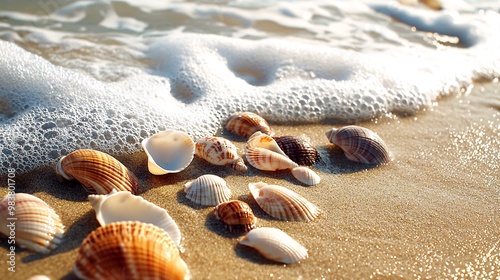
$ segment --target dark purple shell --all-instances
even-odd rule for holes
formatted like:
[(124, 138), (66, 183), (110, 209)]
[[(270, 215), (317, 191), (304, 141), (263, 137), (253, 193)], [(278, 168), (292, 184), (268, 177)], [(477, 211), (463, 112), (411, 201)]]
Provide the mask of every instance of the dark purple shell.
[(311, 145), (307, 139), (299, 137), (293, 136), (281, 136), (277, 137), (273, 137), (279, 146), (283, 151), (291, 160), (300, 165), (305, 166), (311, 166), (315, 164), (320, 159), (320, 155), (316, 148)]

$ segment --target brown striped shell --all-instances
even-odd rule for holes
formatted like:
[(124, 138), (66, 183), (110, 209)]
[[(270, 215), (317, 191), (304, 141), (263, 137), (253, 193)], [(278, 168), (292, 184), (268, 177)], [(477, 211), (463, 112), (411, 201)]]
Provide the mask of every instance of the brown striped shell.
[(73, 269), (76, 276), (81, 279), (105, 279), (109, 280), (128, 279), (189, 279), (189, 273), (186, 263), (181, 259), (178, 248), (165, 231), (151, 224), (127, 221), (129, 222), (116, 222), (98, 228), (87, 236), (83, 241), (78, 253)]
[(118, 191), (128, 191), (136, 195), (139, 187), (139, 182), (134, 174), (126, 168), (123, 164), (113, 157), (105, 153), (99, 151), (87, 149), (81, 149), (73, 152), (61, 158), (56, 166), (56, 173), (67, 180), (77, 179), (89, 193), (108, 194), (114, 189)]
[(240, 244), (254, 248), (266, 258), (274, 261), (289, 264), (298, 262), (307, 258), (308, 254), (307, 249), (300, 244), (287, 234), (281, 230), (276, 228), (263, 227), (254, 229), (238, 240)]
[(320, 160), (320, 155), (316, 148), (310, 144), (310, 143), (306, 138), (293, 136), (279, 136), (277, 137), (273, 137), (276, 142), (284, 153), (293, 161), (300, 165), (307, 166), (313, 165)]
[(260, 207), (268, 214), (273, 217), (284, 220), (293, 221), (311, 221), (317, 218), (321, 211), (313, 204), (303, 197), (289, 189), (281, 186), (272, 185), (262, 182), (257, 183), (250, 183), (248, 186), (252, 195)]
[(248, 204), (242, 201), (238, 200), (231, 200), (218, 204), (215, 208), (214, 213), (217, 219), (222, 220), (227, 227), (230, 232), (238, 230), (242, 230), (247, 232), (255, 228), (257, 219), (254, 215), (252, 210)]
[(237, 148), (232, 142), (224, 138), (220, 137), (204, 137), (196, 142), (196, 148), (195, 155), (215, 165), (226, 166), (230, 166), (236, 170), (242, 172), (246, 172), (247, 168), (242, 158), (238, 155)]
[(274, 134), (271, 128), (265, 119), (258, 115), (254, 113), (248, 112), (237, 112), (229, 117), (225, 124), (225, 128), (229, 131), (243, 137), (247, 137), (258, 131), (262, 132), (269, 135)]
[[(0, 232), (7, 236), (15, 236), (15, 244), (39, 253), (48, 253), (54, 249), (61, 243), (64, 232), (64, 227), (58, 214), (47, 204), (42, 200), (30, 194), (22, 193), (6, 195), (0, 202)], [(11, 223), (14, 223), (14, 228), (11, 228)]]
[(185, 183), (185, 188), (186, 198), (187, 198), (197, 204), (208, 206), (209, 205), (215, 206), (222, 202), (230, 200), (232, 193), (227, 185), (225, 180), (218, 176), (210, 174), (206, 174), (199, 177), (195, 180), (191, 182)]
[(391, 162), (391, 156), (388, 148), (384, 141), (374, 132), (366, 128), (352, 125), (350, 126), (346, 126), (339, 129), (333, 128), (325, 133), (330, 142), (340, 147), (344, 152), (347, 158), (353, 161), (369, 164), (381, 164)]

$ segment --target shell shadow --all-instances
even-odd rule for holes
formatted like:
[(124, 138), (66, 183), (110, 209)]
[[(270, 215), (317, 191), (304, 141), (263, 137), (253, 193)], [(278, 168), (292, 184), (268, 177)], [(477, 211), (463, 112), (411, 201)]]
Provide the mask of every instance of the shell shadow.
[(22, 259), (22, 262), (28, 263), (49, 257), (55, 255), (69, 251), (80, 247), (84, 239), (94, 230), (100, 226), (98, 222), (95, 218), (95, 214), (93, 210), (91, 210), (81, 217), (74, 223), (71, 225), (65, 233), (61, 244), (55, 249), (51, 252), (47, 254), (34, 254), (27, 256)]
[(205, 205), (201, 205), (193, 202), (187, 198), (185, 193), (183, 189), (182, 189), (177, 192), (177, 201), (179, 204), (183, 204), (197, 210), (205, 209), (209, 207), (213, 207), (214, 206)]
[(284, 264), (277, 262), (273, 261), (266, 258), (255, 249), (238, 243), (234, 248), (235, 252), (238, 257), (257, 264), (266, 265), (282, 266)]
[(231, 239), (240, 237), (241, 236), (246, 234), (246, 232), (242, 230), (238, 230), (231, 232), (229, 231), (224, 223), (216, 218), (213, 212), (211, 212), (206, 216), (205, 226), (207, 229), (217, 234), (222, 237)]
[(332, 145), (325, 145), (323, 146), (317, 146), (316, 148), (320, 154), (320, 160), (313, 166), (317, 169), (325, 173), (338, 174), (355, 173), (361, 171), (366, 170), (380, 166), (376, 164), (366, 164), (362, 163), (354, 162), (350, 160), (345, 156), (343, 151), (338, 146)]

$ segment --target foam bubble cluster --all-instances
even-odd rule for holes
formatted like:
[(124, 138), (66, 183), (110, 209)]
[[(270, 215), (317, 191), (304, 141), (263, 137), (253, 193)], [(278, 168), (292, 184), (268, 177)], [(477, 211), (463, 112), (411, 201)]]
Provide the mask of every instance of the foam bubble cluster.
[[(60, 157), (76, 149), (91, 148), (114, 154), (129, 153), (141, 150), (140, 142), (158, 131), (169, 129), (183, 130), (194, 138), (215, 134), (229, 115), (236, 111), (251, 111), (259, 114), (272, 123), (288, 124), (321, 121), (358, 122), (390, 113), (412, 114), (421, 109), (430, 106), (438, 97), (459, 92), (477, 79), (499, 77), (500, 54), (491, 50), (498, 50), (498, 35), (476, 23), (469, 27), (462, 21), (445, 20), (448, 17), (433, 17), (434, 21), (426, 21), (426, 15), (408, 8), (399, 8), (400, 21), (425, 22), (425, 29), (444, 28), (439, 23), (445, 21), (449, 27), (470, 42), (468, 48), (449, 48), (444, 51), (417, 46), (410, 48), (393, 47), (386, 50), (361, 52), (306, 40), (282, 39), (247, 40), (211, 35), (176, 33), (147, 40), (145, 49), (137, 49), (150, 64), (145, 69), (137, 68), (119, 82), (104, 82), (72, 69), (57, 66), (11, 43), (0, 41), (0, 143), (3, 167), (13, 167), (21, 171), (56, 162)], [(378, 10), (389, 13), (391, 7), (377, 6)], [(499, 17), (490, 15), (497, 22)]]

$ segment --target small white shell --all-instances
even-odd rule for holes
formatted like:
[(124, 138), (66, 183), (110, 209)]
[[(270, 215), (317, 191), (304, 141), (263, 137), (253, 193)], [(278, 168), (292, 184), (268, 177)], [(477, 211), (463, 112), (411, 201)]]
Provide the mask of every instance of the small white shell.
[(88, 198), (96, 213), (96, 217), (100, 224), (102, 226), (121, 221), (136, 221), (153, 224), (167, 232), (176, 245), (179, 246), (181, 239), (181, 233), (176, 223), (167, 212), (166, 210), (142, 198), (142, 197), (133, 195), (129, 192), (124, 191), (118, 192), (114, 191), (107, 195), (89, 195)]
[(167, 130), (155, 134), (152, 136), (143, 140), (142, 145), (148, 157), (148, 168), (149, 172), (155, 175), (161, 175), (169, 173), (176, 173), (185, 169), (191, 162), (194, 156), (195, 149), (195, 145), (191, 137), (182, 131), (171, 130)]
[(289, 189), (281, 186), (272, 185), (262, 182), (257, 183), (250, 183), (248, 186), (252, 195), (258, 204), (265, 212), (273, 217), (284, 220), (293, 221), (311, 221), (318, 217), (321, 211), (313, 204), (303, 197)]
[(246, 235), (239, 239), (239, 243), (243, 245), (252, 247), (261, 253), (265, 258), (275, 261), (288, 264), (295, 263), (305, 259), (308, 257), (307, 249), (300, 244), (287, 234), (279, 229), (275, 228), (261, 227), (263, 228), (256, 228), (252, 230)]
[(232, 194), (226, 183), (225, 179), (215, 175), (207, 174), (199, 177), (195, 180), (191, 182), (186, 183), (185, 186), (186, 197), (190, 200), (197, 204), (200, 204), (206, 206), (210, 205), (214, 206), (226, 201), (230, 200)]
[(304, 166), (300, 166), (292, 169), (291, 172), (295, 178), (299, 180), (301, 182), (307, 185), (312, 186), (320, 183), (321, 179), (319, 175), (309, 168)]
[[(6, 195), (0, 202), (0, 232), (7, 236), (15, 235), (16, 245), (41, 253), (48, 253), (55, 248), (61, 243), (64, 232), (64, 227), (58, 214), (47, 204), (42, 200), (30, 194), (22, 193), (17, 193), (13, 195)], [(14, 222), (14, 228), (11, 228), (11, 222)], [(14, 210), (8, 207), (14, 205)]]

